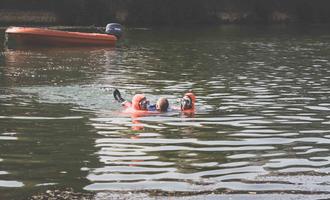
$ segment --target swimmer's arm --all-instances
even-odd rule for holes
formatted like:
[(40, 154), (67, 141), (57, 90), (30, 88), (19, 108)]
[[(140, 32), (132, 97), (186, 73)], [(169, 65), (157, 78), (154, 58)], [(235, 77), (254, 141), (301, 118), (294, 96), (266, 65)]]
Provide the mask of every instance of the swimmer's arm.
[(132, 105), (132, 103), (128, 101), (125, 101), (121, 103), (122, 106), (128, 108), (126, 107), (131, 107)]

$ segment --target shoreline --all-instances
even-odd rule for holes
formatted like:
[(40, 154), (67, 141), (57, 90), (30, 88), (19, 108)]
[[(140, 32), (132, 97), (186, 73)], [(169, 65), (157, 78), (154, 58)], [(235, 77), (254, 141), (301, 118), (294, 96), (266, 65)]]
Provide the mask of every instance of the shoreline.
[(197, 0), (183, 0), (178, 2), (162, 0), (128, 0), (124, 2), (117, 0), (101, 0), (93, 2), (85, 0), (75, 1), (56, 1), (46, 0), (42, 2), (20, 2), (4, 0), (0, 13), (0, 24), (12, 24), (19, 25), (24, 24), (28, 25), (35, 24), (63, 24), (71, 26), (84, 25), (94, 25), (99, 26), (111, 22), (116, 22), (129, 25), (169, 25), (174, 26), (192, 24), (257, 24), (324, 23), (330, 24), (330, 2), (325, 0), (317, 0), (313, 1), (303, 0), (290, 0), (284, 1), (272, 0), (254, 1), (238, 0), (234, 1), (228, 0), (207, 1)]
[(66, 189), (64, 190), (48, 190), (42, 193), (37, 193), (27, 198), (30, 200), (43, 200), (68, 199), (91, 200), (105, 200), (120, 199), (125, 200), (142, 199), (146, 200), (157, 199), (157, 200), (168, 199), (174, 198), (179, 200), (198, 199), (207, 199), (212, 200), (224, 198), (229, 199), (235, 200), (262, 199), (267, 199), (271, 200), (280, 199), (287, 200), (304, 198), (302, 199), (321, 199), (330, 198), (330, 193), (314, 192), (303, 192), (299, 193), (298, 191), (284, 192), (279, 191), (277, 192), (248, 192), (241, 193), (235, 192), (229, 190), (225, 190), (220, 193), (214, 192), (210, 192), (200, 193), (196, 192), (196, 194), (180, 192), (173, 192), (151, 191), (130, 191), (126, 192), (112, 191), (90, 192), (75, 192), (71, 189)]

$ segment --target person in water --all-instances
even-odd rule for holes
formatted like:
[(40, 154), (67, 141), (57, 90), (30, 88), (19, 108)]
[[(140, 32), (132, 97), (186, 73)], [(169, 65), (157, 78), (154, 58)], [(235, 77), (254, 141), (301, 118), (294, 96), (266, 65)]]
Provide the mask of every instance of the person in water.
[(156, 110), (162, 112), (167, 112), (169, 107), (169, 103), (167, 99), (163, 97), (160, 97), (156, 103)]
[[(132, 102), (127, 101), (121, 97), (119, 90), (115, 89), (114, 94), (113, 92), (114, 97), (118, 102), (122, 103), (122, 105), (128, 108), (131, 108), (137, 111), (152, 111), (167, 112), (169, 108), (169, 103), (167, 99), (163, 97), (159, 98), (156, 104), (150, 104), (149, 99), (148, 101), (144, 94), (137, 94), (132, 98)], [(196, 96), (195, 95), (192, 91), (188, 91), (180, 100), (180, 110), (183, 111), (194, 111), (195, 109)]]
[(140, 94), (136, 94), (132, 99), (131, 105), (134, 110), (137, 110), (148, 111), (148, 107), (150, 103), (145, 96), (146, 95)]
[(132, 102), (127, 101), (121, 97), (119, 90), (115, 89), (114, 93), (113, 94), (115, 99), (127, 108), (131, 108), (136, 111), (150, 111), (167, 112), (169, 105), (168, 101), (167, 99), (163, 97), (159, 98), (156, 104), (150, 104), (150, 102), (146, 97), (144, 94), (137, 94), (132, 98)]
[(190, 91), (184, 95), (181, 99), (180, 102), (181, 106), (180, 107), (181, 111), (191, 111), (195, 109), (196, 96), (195, 95), (192, 91)]
[(149, 105), (148, 107), (148, 111), (154, 111), (163, 112), (167, 112), (169, 107), (169, 103), (167, 99), (163, 97), (161, 97), (157, 100), (156, 104)]

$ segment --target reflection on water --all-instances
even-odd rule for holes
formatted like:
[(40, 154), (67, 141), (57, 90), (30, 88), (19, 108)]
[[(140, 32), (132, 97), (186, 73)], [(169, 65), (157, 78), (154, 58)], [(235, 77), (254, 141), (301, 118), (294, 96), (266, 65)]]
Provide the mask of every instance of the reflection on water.
[[(20, 187), (25, 190), (53, 185), (61, 185), (89, 191), (136, 190), (156, 190), (186, 192), (231, 191), (241, 193), (253, 191), (262, 193), (266, 192), (327, 193), (330, 189), (329, 183), (330, 161), (329, 153), (330, 135), (330, 101), (330, 60), (329, 55), (330, 45), (328, 39), (318, 32), (300, 34), (296, 31), (288, 31), (283, 33), (283, 29), (258, 30), (228, 27), (194, 32), (187, 30), (138, 31), (134, 30), (129, 31), (124, 42), (114, 49), (103, 49), (83, 48), (6, 50), (1, 54), (0, 71), (0, 187)], [(121, 113), (122, 108), (114, 101), (111, 93), (115, 87), (121, 89), (124, 97), (130, 98), (136, 93), (145, 93), (153, 102), (160, 96), (167, 97), (172, 106), (178, 106), (177, 98), (189, 89), (193, 89), (197, 95), (197, 111), (193, 116), (185, 115), (175, 110), (164, 114), (133, 116)]]

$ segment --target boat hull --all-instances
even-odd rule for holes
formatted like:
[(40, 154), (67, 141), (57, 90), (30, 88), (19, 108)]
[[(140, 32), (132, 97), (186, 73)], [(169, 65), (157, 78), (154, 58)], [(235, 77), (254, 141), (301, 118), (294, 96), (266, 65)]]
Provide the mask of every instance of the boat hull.
[(103, 34), (97, 33), (92, 33), (72, 32), (55, 30), (40, 28), (16, 27), (11, 27), (6, 30), (6, 35), (7, 43), (15, 45), (24, 45), (47, 46), (115, 46), (117, 39), (114, 35)]

